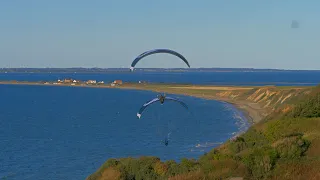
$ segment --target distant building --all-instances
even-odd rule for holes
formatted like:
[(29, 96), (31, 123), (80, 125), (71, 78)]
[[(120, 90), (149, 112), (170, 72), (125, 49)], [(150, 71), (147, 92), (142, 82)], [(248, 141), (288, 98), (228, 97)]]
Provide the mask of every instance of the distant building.
[(137, 83), (142, 84), (146, 84), (148, 82), (144, 81), (140, 81)]
[(99, 84), (104, 84), (104, 81), (100, 81), (100, 82), (97, 83)]
[(81, 81), (77, 80), (73, 80), (73, 83), (79, 83)]
[(116, 80), (112, 83), (119, 85), (122, 85), (123, 83), (123, 81), (121, 80)]
[(70, 83), (74, 80), (70, 78), (68, 79), (64, 79), (64, 81), (62, 82), (66, 83)]
[(123, 83), (123, 81), (121, 80), (116, 80), (112, 82), (111, 85), (112, 87), (118, 85), (122, 85)]
[(89, 80), (85, 83), (90, 84), (96, 84), (97, 83), (96, 80)]

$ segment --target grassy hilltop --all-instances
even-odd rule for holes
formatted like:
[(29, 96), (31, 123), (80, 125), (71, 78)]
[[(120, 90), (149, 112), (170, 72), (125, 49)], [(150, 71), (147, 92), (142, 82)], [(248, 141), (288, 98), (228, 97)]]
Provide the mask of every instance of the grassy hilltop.
[[(245, 179), (320, 179), (320, 87), (274, 87), (270, 86), (260, 87), (207, 87), (167, 85), (128, 85), (123, 88), (151, 90), (172, 93), (193, 95), (193, 96), (223, 100), (230, 102), (244, 102), (253, 104), (251, 108), (257, 107), (256, 111), (262, 116), (252, 117), (255, 122), (252, 127), (245, 133), (233, 139), (203, 155), (200, 159), (196, 160), (192, 159), (182, 159), (180, 163), (170, 161), (162, 162), (158, 157), (152, 157), (109, 159), (94, 173), (87, 178), (88, 180), (101, 179), (167, 179), (176, 180), (185, 179), (189, 180), (216, 179), (228, 179), (231, 177), (242, 177)], [(260, 117), (260, 121), (254, 119)]]

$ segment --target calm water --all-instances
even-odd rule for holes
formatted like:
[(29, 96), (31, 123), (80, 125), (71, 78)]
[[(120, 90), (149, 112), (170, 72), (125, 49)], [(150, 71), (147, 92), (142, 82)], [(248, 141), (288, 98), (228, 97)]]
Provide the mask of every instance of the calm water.
[(39, 81), (43, 80), (50, 81), (54, 81), (58, 79), (68, 78), (68, 77), (81, 80), (86, 80), (93, 79), (101, 81), (110, 82), (116, 79), (120, 79), (127, 82), (137, 82), (141, 80), (151, 82), (174, 83), (199, 84), (233, 85), (279, 85), (283, 86), (294, 85), (315, 85), (319, 83), (320, 75), (320, 71), (300, 71), (293, 72), (285, 71), (283, 72), (189, 72), (185, 73), (171, 72), (144, 72), (122, 73), (87, 74), (79, 74), (75, 73), (71, 74), (64, 74), (62, 73), (58, 74), (24, 73), (7, 73), (9, 74), (0, 73), (0, 80), (10, 80)]
[[(158, 156), (163, 160), (173, 159), (178, 160), (183, 157), (196, 158), (234, 135), (235, 132), (247, 130), (247, 124), (241, 113), (228, 104), (219, 102), (183, 96), (170, 95), (180, 98), (190, 106), (190, 113), (178, 104), (169, 101), (163, 105), (155, 104), (147, 109), (140, 120), (136, 118), (136, 113), (142, 104), (155, 97), (156, 93), (140, 91), (69, 87), (57, 87), (0, 85), (0, 97), (1, 101), (0, 116), (0, 177), (12, 179), (84, 179), (93, 172), (109, 158), (148, 155)], [(164, 146), (161, 142), (169, 134), (170, 141), (168, 146)], [(202, 147), (195, 147), (198, 143)]]
[[(197, 158), (202, 154), (230, 138), (237, 132), (246, 130), (248, 126), (242, 114), (229, 104), (184, 96), (170, 95), (179, 98), (188, 104), (190, 108), (189, 112), (176, 103), (154, 104), (147, 109), (140, 120), (136, 118), (136, 113), (142, 104), (157, 95), (151, 92), (126, 90), (67, 87), (59, 87), (11, 85), (0, 85), (0, 97), (1, 101), (0, 116), (0, 178), (5, 177), (11, 179), (84, 179), (93, 172), (109, 158), (148, 155), (157, 156), (164, 160), (173, 159), (178, 160), (183, 157), (192, 158)], [(92, 79), (110, 81), (117, 79), (134, 82), (141, 80), (146, 80), (150, 82), (166, 82), (208, 84), (240, 84), (315, 85), (320, 78), (320, 72), (280, 72), (256, 73), (154, 73), (76, 74), (0, 74), (0, 80), (24, 80), (29, 81), (52, 80), (69, 77), (84, 80)], [(169, 146), (164, 146), (161, 142), (168, 135), (170, 139)]]

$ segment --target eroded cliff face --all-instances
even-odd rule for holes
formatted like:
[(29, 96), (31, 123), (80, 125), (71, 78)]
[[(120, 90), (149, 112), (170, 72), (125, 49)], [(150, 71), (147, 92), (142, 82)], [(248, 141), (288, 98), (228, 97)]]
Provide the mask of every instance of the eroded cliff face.
[[(274, 110), (275, 109), (280, 107), (285, 104), (290, 104), (289, 102), (302, 95), (305, 95), (310, 93), (312, 91), (308, 88), (299, 88), (291, 87), (293, 88), (287, 87), (283, 88), (279, 87), (262, 87), (258, 88), (253, 88), (250, 90), (232, 90), (221, 91), (214, 94), (218, 97), (231, 99), (236, 100), (244, 100), (260, 104), (261, 108), (265, 108)], [(288, 106), (284, 107), (283, 111), (287, 111), (291, 108)]]
[(133, 86), (131, 85), (127, 88), (133, 88), (137, 89), (150, 90), (158, 92), (164, 92), (176, 94), (181, 94), (194, 96), (196, 97), (213, 99), (227, 101), (235, 104), (246, 105), (249, 109), (258, 111), (262, 116), (260, 119), (268, 115), (273, 112), (288, 112), (292, 107), (291, 105), (301, 97), (307, 94), (311, 94), (312, 88), (308, 87), (287, 87), (265, 86), (254, 87), (228, 86), (200, 86), (188, 85), (184, 86), (180, 85), (139, 85)]

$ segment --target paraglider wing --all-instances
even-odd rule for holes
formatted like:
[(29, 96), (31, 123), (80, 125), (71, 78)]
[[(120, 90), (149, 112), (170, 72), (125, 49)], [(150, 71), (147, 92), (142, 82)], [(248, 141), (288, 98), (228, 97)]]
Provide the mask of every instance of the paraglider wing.
[(188, 109), (188, 106), (183, 102), (177, 99), (169, 97), (165, 97), (166, 100), (170, 100), (178, 102), (187, 109)]
[(145, 109), (146, 108), (153, 103), (159, 101), (159, 100), (160, 99), (157, 98), (153, 99), (149, 101), (144, 104), (143, 105), (140, 109), (138, 113), (137, 114), (138, 118), (140, 119), (140, 118), (142, 114)]
[(132, 72), (134, 68), (137, 63), (143, 58), (152, 54), (161, 53), (166, 53), (174, 55), (178, 57), (184, 61), (190, 69), (190, 67), (189, 63), (186, 59), (186, 58), (177, 52), (169, 49), (155, 49), (153, 50), (147, 51), (141, 54), (136, 58), (134, 60), (131, 65), (130, 69)]

